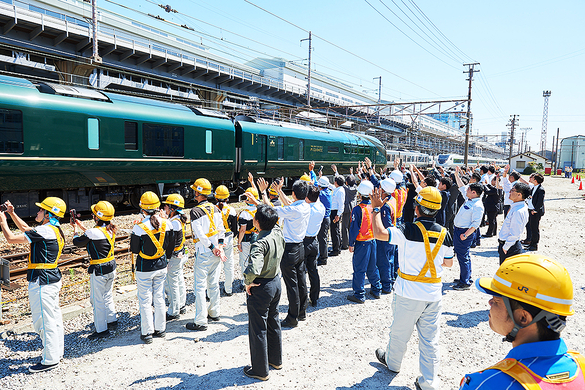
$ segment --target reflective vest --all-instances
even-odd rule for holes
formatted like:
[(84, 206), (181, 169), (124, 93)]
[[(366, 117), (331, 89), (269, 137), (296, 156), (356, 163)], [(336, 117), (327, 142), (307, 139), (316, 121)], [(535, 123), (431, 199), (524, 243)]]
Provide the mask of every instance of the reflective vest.
[(585, 356), (573, 351), (568, 351), (569, 356), (573, 359), (578, 366), (576, 374), (572, 377), (568, 377), (568, 372), (551, 375), (544, 377), (539, 376), (522, 363), (512, 358), (508, 358), (501, 361), (488, 369), (492, 369), (499, 370), (512, 377), (526, 390), (551, 390), (555, 389), (572, 390), (580, 390), (585, 389), (585, 381), (583, 373), (585, 369)]
[(366, 204), (360, 203), (359, 206), (362, 210), (362, 216), (360, 228), (359, 233), (355, 241), (365, 241), (372, 240), (374, 237), (372, 223), (371, 214), (373, 209), (371, 204)]
[(182, 232), (182, 239), (180, 245), (174, 248), (174, 252), (178, 252), (182, 250), (184, 246), (185, 240), (186, 242), (185, 235), (185, 224), (181, 221), (179, 216), (175, 216), (175, 217), (171, 219), (171, 221), (174, 219), (179, 219), (180, 224), (181, 222)]
[[(201, 205), (195, 206), (201, 208), (205, 213), (209, 219), (210, 223), (209, 228), (209, 232), (205, 236), (209, 237), (213, 236), (219, 233), (219, 230), (216, 228), (214, 220), (214, 205), (210, 203), (206, 203)], [(193, 239), (194, 243), (198, 243), (200, 240), (199, 238), (195, 238)], [(204, 206), (207, 205), (211, 206), (209, 209)]]
[[(252, 223), (252, 228), (249, 228), (251, 229), (245, 231), (245, 234), (251, 234), (257, 232), (257, 230)], [(251, 210), (246, 209), (242, 211), (242, 212), (245, 211), (249, 213), (254, 218), (257, 211), (257, 209)], [(241, 215), (241, 211), (240, 213)]]
[(221, 212), (222, 214), (222, 218), (225, 230), (226, 233), (231, 232), (231, 231), (230, 227), (229, 229), (228, 218), (232, 209), (229, 205), (225, 204), (222, 209)]
[(407, 189), (403, 187), (395, 189), (394, 193), (394, 197), (396, 200), (396, 211), (397, 215), (396, 216), (397, 218), (401, 218), (403, 214), (404, 205), (405, 205), (407, 198)]
[[(158, 251), (152, 256), (145, 255), (142, 251), (138, 254), (141, 258), (149, 260), (157, 259), (163, 256), (165, 252), (163, 246), (164, 241), (166, 233), (166, 220), (162, 220), (159, 230), (151, 230), (147, 228), (145, 224), (141, 222), (137, 225), (142, 228), (152, 241)], [(160, 232), (159, 240), (157, 240), (154, 234), (158, 233)]]
[(54, 262), (52, 263), (31, 263), (32, 250), (29, 254), (28, 261), (28, 269), (53, 269), (57, 267), (59, 258), (61, 256), (64, 245), (64, 240), (60, 233), (59, 229), (51, 224), (47, 225), (54, 230), (58, 244), (58, 253)]
[(98, 227), (96, 228), (102, 231), (111, 246), (107, 257), (103, 259), (90, 259), (90, 265), (97, 265), (105, 263), (114, 260), (114, 252), (115, 238), (115, 234), (114, 234), (110, 237), (107, 232), (106, 228), (102, 227)]
[[(417, 276), (402, 273), (399, 268), (397, 272), (399, 277), (409, 281), (425, 283), (441, 283), (441, 278), (437, 276), (434, 260), (440, 249), (446, 235), (447, 231), (445, 228), (441, 228), (441, 232), (427, 231), (424, 226), (419, 220), (415, 224), (420, 230), (423, 237), (425, 248), (427, 261)], [(437, 242), (431, 252), (430, 246), (429, 237), (437, 238)], [(431, 276), (427, 278), (426, 273), (430, 271)]]

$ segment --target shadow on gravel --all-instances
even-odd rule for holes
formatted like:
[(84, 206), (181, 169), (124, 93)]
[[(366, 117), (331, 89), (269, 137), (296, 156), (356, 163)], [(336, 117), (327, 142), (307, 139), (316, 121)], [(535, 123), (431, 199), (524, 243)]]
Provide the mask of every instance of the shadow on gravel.
[(469, 328), (476, 327), (480, 323), (488, 321), (489, 310), (481, 310), (462, 314), (447, 312), (443, 312), (443, 316), (453, 316), (457, 318), (447, 320), (446, 323), (449, 326), (457, 328)]
[(392, 390), (410, 390), (410, 387), (398, 386), (389, 386), (394, 378), (397, 374), (390, 372), (385, 366), (380, 363), (376, 362), (370, 362), (369, 365), (377, 369), (377, 370), (371, 377), (365, 378), (360, 382), (352, 385), (348, 387), (337, 387), (336, 390), (346, 390), (358, 388), (372, 389), (375, 388), (382, 388)]
[(476, 250), (471, 253), (471, 256), (475, 256), (489, 258), (493, 258), (497, 260), (499, 263), (499, 256), (497, 248), (496, 248), (492, 250), (476, 251), (478, 250)]
[(201, 376), (194, 374), (175, 372), (156, 376), (152, 376), (132, 382), (130, 386), (140, 385), (139, 388), (150, 387), (151, 389), (152, 385), (147, 382), (163, 379), (180, 379), (182, 383), (172, 386), (156, 387), (157, 390), (199, 389), (216, 390), (234, 386), (245, 386), (259, 381), (244, 376), (243, 371), (243, 367), (237, 367), (239, 368), (224, 369), (212, 372)]

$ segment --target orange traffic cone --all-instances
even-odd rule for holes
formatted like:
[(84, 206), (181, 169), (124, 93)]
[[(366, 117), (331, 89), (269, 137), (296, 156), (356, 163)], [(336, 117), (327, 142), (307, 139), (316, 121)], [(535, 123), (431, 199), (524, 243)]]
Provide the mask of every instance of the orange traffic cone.
[(580, 183), (578, 190), (583, 190), (583, 184), (581, 180)]
[(573, 175), (571, 183), (572, 184), (576, 183), (575, 182), (575, 178)]

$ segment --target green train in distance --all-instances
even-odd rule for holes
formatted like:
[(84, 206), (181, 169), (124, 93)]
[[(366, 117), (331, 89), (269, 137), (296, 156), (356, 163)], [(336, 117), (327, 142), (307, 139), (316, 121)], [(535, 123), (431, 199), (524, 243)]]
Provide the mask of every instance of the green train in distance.
[(0, 76), (0, 193), (2, 202), (9, 200), (14, 204), (18, 214), (25, 217), (37, 215), (35, 203), (47, 196), (58, 196), (65, 200), (69, 208), (83, 211), (102, 199), (117, 205), (128, 203), (137, 208), (141, 193), (150, 190), (162, 195), (179, 193), (189, 200), (193, 195), (190, 184), (200, 177), (208, 178), (214, 184), (226, 184), (234, 190), (246, 179), (250, 171), (255, 177), (275, 178), (283, 176), (292, 179), (300, 177), (308, 168), (308, 162), (314, 160), (317, 168), (336, 164), (341, 174), (348, 173), (350, 167), (368, 156), (379, 168), (387, 164), (383, 145), (373, 137), (282, 122), (258, 121), (249, 117), (239, 116), (234, 119), (215, 111), (174, 103), (47, 82), (32, 82), (23, 78)]

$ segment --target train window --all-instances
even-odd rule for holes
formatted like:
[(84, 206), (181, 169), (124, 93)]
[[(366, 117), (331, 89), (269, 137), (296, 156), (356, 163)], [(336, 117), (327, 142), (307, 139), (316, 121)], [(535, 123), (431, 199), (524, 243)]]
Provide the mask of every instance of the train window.
[(299, 140), (299, 160), (304, 160), (304, 140)]
[(159, 156), (180, 157), (184, 157), (184, 128), (157, 124), (143, 124), (143, 153), (147, 156)]
[(94, 150), (98, 150), (99, 148), (99, 120), (96, 118), (88, 118), (88, 148)]
[(370, 154), (370, 148), (371, 147), (367, 146), (365, 148), (365, 154), (368, 155)]
[(358, 148), (356, 147), (352, 147), (352, 154), (357, 154), (358, 152)]
[(138, 124), (135, 122), (125, 122), (125, 150), (134, 151), (138, 150)]
[(278, 160), (284, 160), (284, 138), (282, 137), (278, 137), (277, 141), (278, 151)]
[(206, 152), (207, 154), (211, 154), (212, 152), (212, 131), (210, 130), (206, 130)]
[(0, 153), (24, 153), (23, 138), (23, 125), (22, 112), (18, 110), (14, 110), (0, 109)]
[(358, 149), (358, 154), (365, 154), (365, 148), (362, 146), (361, 145)]
[(328, 153), (339, 153), (339, 147), (335, 146), (329, 146), (328, 149)]
[(351, 154), (352, 152), (352, 148), (349, 146), (344, 146), (344, 154)]

